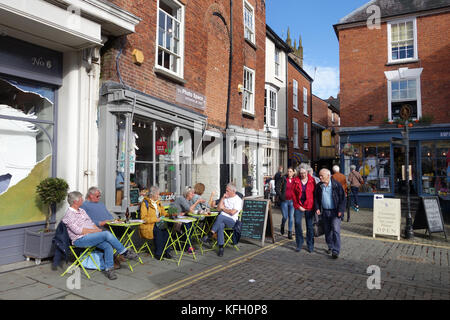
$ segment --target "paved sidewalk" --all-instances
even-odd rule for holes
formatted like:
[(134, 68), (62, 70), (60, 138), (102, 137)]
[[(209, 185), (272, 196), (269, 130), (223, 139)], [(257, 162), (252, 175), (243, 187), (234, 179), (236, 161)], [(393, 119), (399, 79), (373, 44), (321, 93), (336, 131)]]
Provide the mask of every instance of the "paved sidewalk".
[[(201, 300), (230, 299), (230, 293), (234, 300), (243, 299), (262, 300), (302, 299), (450, 299), (450, 246), (448, 242), (434, 242), (419, 244), (410, 241), (372, 238), (371, 234), (360, 236), (357, 231), (368, 226), (359, 225), (356, 214), (352, 214), (352, 223), (342, 222), (342, 250), (339, 259), (333, 260), (325, 253), (326, 245), (323, 237), (316, 238), (315, 252), (310, 254), (305, 251), (296, 253), (294, 241), (279, 234), (281, 215), (278, 209), (273, 209), (273, 218), (276, 240), (275, 245), (269, 240), (263, 248), (243, 241), (238, 245), (240, 251), (228, 247), (223, 258), (219, 258), (213, 250), (202, 256), (198, 250), (197, 262), (190, 256), (183, 257), (182, 263), (179, 267), (172, 261), (158, 261), (142, 253), (144, 264), (136, 266), (132, 273), (124, 262), (121, 269), (117, 271), (118, 279), (110, 282), (101, 272), (95, 272), (90, 281), (81, 273), (81, 289), (69, 289), (67, 281), (71, 275), (60, 277), (62, 270), (52, 271), (49, 263), (12, 271), (0, 273), (0, 299), (13, 300), (17, 299), (74, 300), (160, 299), (197, 299)], [(371, 265), (377, 265), (381, 271), (381, 290), (368, 290), (366, 283), (369, 276), (366, 268)], [(361, 211), (360, 216), (367, 214)]]

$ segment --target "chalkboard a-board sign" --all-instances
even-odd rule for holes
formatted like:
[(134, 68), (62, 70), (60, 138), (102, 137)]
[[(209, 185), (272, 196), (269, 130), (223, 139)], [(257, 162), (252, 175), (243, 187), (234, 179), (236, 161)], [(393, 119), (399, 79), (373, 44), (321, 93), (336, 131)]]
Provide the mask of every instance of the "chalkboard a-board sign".
[(130, 189), (130, 204), (135, 205), (139, 204), (139, 199), (140, 193), (138, 188), (132, 188), (134, 189)]
[(415, 219), (413, 225), (413, 229), (427, 229), (430, 234), (433, 233), (444, 232), (445, 238), (447, 238), (445, 231), (443, 219), (441, 211), (438, 197), (434, 196), (428, 197), (422, 197), (422, 201), (418, 211), (416, 214)]
[(275, 242), (273, 232), (273, 225), (270, 207), (270, 201), (263, 199), (248, 198), (244, 198), (243, 210), (241, 220), (242, 224), (241, 233), (241, 238), (245, 238), (251, 240), (261, 241), (261, 246), (264, 246), (264, 242), (266, 237), (272, 238), (273, 243)]

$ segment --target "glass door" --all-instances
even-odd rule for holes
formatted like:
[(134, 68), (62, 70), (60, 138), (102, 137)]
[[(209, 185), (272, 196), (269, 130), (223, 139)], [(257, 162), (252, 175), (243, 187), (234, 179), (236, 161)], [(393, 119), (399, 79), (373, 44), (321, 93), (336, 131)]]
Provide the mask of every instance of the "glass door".
[[(406, 180), (406, 170), (405, 166), (406, 156), (405, 158), (406, 150), (406, 146), (394, 146), (394, 174), (395, 190), (394, 190), (396, 194), (406, 194), (407, 190)], [(410, 190), (410, 194), (417, 194), (417, 168), (416, 147), (415, 143), (410, 142), (409, 159), (409, 166), (410, 172), (409, 176)]]

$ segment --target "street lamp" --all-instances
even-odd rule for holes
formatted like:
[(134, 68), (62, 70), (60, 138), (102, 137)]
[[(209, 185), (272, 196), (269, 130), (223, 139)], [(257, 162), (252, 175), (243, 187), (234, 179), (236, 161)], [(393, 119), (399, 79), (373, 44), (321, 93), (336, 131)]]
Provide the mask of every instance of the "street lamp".
[(404, 140), (406, 150), (405, 159), (405, 170), (407, 189), (407, 213), (405, 231), (405, 238), (407, 239), (414, 238), (414, 233), (412, 225), (412, 220), (410, 202), (410, 187), (409, 178), (410, 174), (409, 165), (409, 151), (410, 147), (409, 140), (409, 119), (412, 111), (410, 105), (403, 105), (400, 111), (400, 116), (405, 122), (404, 131), (402, 133)]

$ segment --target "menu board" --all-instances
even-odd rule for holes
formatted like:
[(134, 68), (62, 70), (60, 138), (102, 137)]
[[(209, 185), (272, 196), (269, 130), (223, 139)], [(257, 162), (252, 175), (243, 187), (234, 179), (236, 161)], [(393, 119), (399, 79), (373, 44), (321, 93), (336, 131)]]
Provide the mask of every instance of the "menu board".
[(373, 238), (377, 234), (387, 236), (396, 236), (398, 241), (400, 239), (401, 212), (401, 199), (395, 199), (383, 198), (379, 199), (375, 198), (374, 200), (373, 219)]
[(270, 201), (262, 199), (248, 199), (244, 199), (243, 210), (241, 221), (242, 223), (241, 234), (241, 238), (246, 238), (248, 239), (261, 241), (261, 246), (264, 246), (265, 237), (267, 236), (272, 238), (273, 243), (274, 241), (273, 230), (273, 226), (270, 208)]
[(134, 188), (130, 189), (130, 204), (135, 205), (139, 204), (139, 199), (140, 193), (138, 188)]
[(443, 219), (440, 206), (438, 197), (434, 196), (428, 197), (422, 197), (422, 203), (416, 215), (414, 220), (413, 229), (428, 229), (429, 233), (444, 232), (445, 238), (447, 238), (444, 227)]

